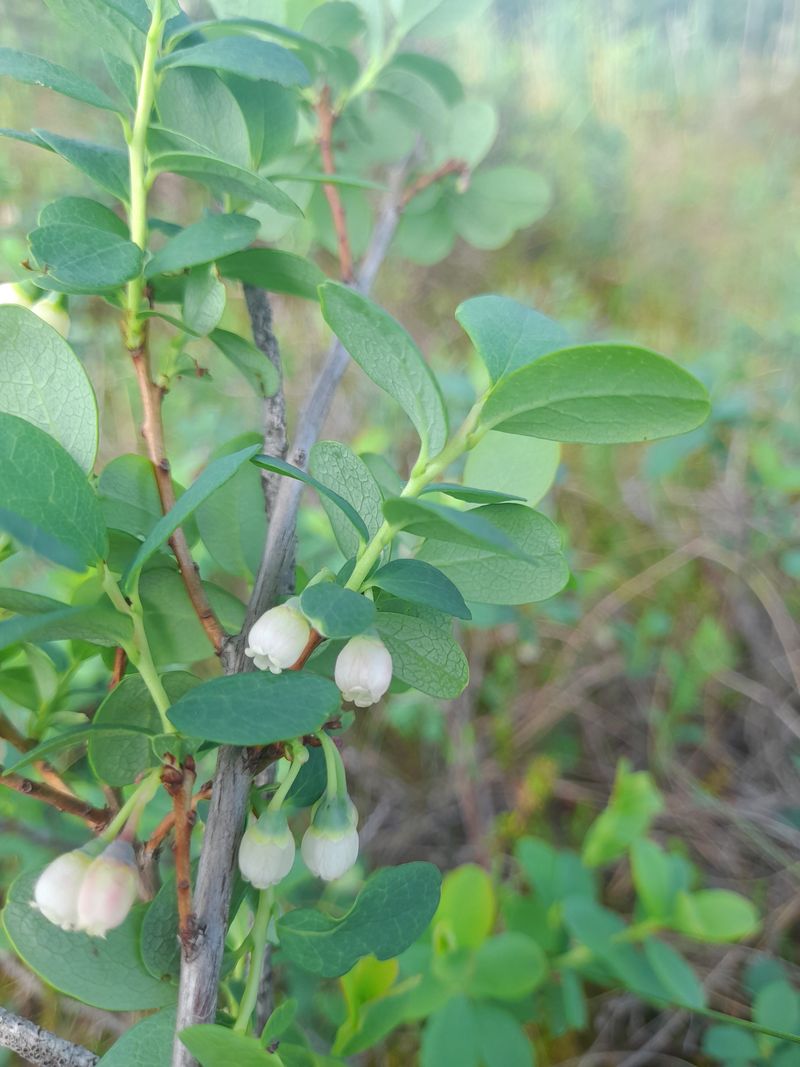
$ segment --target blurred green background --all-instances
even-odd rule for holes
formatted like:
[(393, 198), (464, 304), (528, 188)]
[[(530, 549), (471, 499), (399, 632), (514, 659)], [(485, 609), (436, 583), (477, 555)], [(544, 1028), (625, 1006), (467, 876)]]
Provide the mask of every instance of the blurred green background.
[[(745, 998), (737, 968), (759, 950), (776, 953), (795, 969), (798, 924), (800, 603), (800, 391), (800, 107), (800, 1), (792, 0), (497, 0), (483, 17), (467, 22), (446, 51), (468, 89), (499, 107), (499, 135), (490, 158), (534, 168), (546, 183), (548, 207), (538, 222), (500, 249), (480, 251), (462, 244), (434, 268), (390, 258), (375, 296), (409, 328), (436, 368), (454, 411), (469, 403), (470, 356), (452, 311), (462, 299), (489, 290), (516, 297), (567, 325), (577, 339), (628, 339), (665, 352), (698, 374), (712, 390), (713, 419), (693, 434), (647, 447), (564, 449), (555, 487), (541, 505), (563, 528), (574, 578), (559, 597), (528, 609), (488, 609), (463, 636), (473, 675), (467, 692), (447, 708), (415, 695), (396, 697), (384, 716), (363, 716), (348, 760), (372, 863), (427, 857), (447, 868), (465, 860), (496, 861), (524, 833), (574, 845), (606, 801), (620, 756), (652, 772), (667, 802), (657, 824), (662, 839), (683, 849), (709, 884), (738, 890), (758, 903), (766, 922), (752, 946), (710, 950), (694, 961), (734, 1012)], [(189, 348), (208, 375), (189, 374), (175, 382), (164, 406), (176, 477), (186, 484), (220, 443), (260, 424), (258, 405), (245, 383), (202, 341)], [(86, 363), (100, 401), (102, 443), (98, 467), (138, 445), (138, 400), (113, 310), (102, 302), (73, 300), (71, 341)], [(13, 140), (0, 143), (0, 281), (17, 277), (39, 206), (58, 195), (81, 191), (80, 178), (61, 161)], [(412, 447), (401, 418), (359, 373), (349, 372), (325, 432), (363, 451), (388, 450), (402, 469)], [(3, 81), (0, 125), (51, 129), (100, 140), (117, 135), (112, 118), (86, 112), (57, 96)], [(292, 402), (302, 397), (327, 342), (317, 311), (297, 299), (275, 298), (274, 308)], [(72, 63), (80, 44), (61, 31), (38, 4), (6, 5), (3, 43)], [(323, 513), (311, 499), (302, 515), (301, 566), (318, 568), (332, 551)], [(155, 188), (156, 213), (182, 222), (202, 207), (202, 195), (166, 178)], [(641, 1021), (625, 996), (607, 1000), (603, 1049), (629, 1038)], [(1, 862), (17, 866), (19, 810), (0, 794)], [(631, 887), (622, 869), (607, 888), (622, 909)], [(243, 302), (229, 286), (229, 322), (246, 323)], [(0, 970), (18, 999), (20, 977), (6, 952)], [(579, 1053), (578, 1047), (560, 1047), (551, 1062)]]

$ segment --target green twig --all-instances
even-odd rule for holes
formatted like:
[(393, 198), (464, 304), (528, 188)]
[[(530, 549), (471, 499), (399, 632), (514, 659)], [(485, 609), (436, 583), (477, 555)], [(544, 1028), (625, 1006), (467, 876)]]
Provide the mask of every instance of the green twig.
[(239, 1011), (233, 1031), (246, 1032), (257, 1001), (263, 963), (268, 937), (268, 930), (273, 904), (273, 889), (260, 891), (257, 909), (251, 933), (252, 944), (250, 958), (250, 965), (245, 988), (239, 1008)]

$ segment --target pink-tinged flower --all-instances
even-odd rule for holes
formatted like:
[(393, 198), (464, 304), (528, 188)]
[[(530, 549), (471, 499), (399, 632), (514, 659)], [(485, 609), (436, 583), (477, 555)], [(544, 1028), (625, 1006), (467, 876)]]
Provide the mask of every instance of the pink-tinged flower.
[(93, 936), (105, 937), (107, 932), (123, 923), (139, 893), (139, 879), (134, 850), (129, 842), (118, 839), (110, 844), (90, 865), (81, 884), (77, 902), (78, 928)]
[(77, 929), (79, 924), (78, 907), (79, 892), (85, 876), (92, 862), (92, 858), (84, 850), (76, 850), (60, 855), (48, 865), (40, 875), (34, 889), (34, 899), (30, 902), (48, 921), (68, 931)]
[(310, 625), (297, 606), (299, 601), (296, 597), (284, 604), (270, 609), (255, 622), (248, 635), (248, 646), (244, 653), (253, 660), (257, 668), (277, 674), (293, 665), (298, 659), (308, 643), (311, 631)]
[(265, 889), (282, 881), (292, 868), (296, 850), (295, 841), (284, 812), (267, 810), (247, 828), (242, 838), (238, 854), (239, 868), (244, 879), (259, 889)]
[(391, 656), (382, 641), (376, 637), (365, 635), (360, 635), (349, 640), (337, 657), (334, 676), (336, 684), (342, 693), (344, 700), (353, 702), (357, 707), (364, 708), (376, 703), (385, 694), (391, 682), (393, 665)]
[(340, 877), (353, 867), (358, 856), (359, 842), (357, 828), (357, 811), (348, 796), (331, 800), (324, 797), (315, 810), (312, 821), (302, 840), (301, 851), (304, 862), (311, 873), (325, 881), (332, 881)]

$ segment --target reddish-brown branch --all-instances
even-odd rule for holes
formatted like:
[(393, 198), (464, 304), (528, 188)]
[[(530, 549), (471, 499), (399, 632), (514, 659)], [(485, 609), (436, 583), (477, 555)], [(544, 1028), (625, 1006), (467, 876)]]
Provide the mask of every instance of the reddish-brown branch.
[(19, 751), (24, 753), (34, 747), (35, 742), (27, 738), (17, 730), (15, 726), (4, 716), (0, 714), (0, 739), (7, 741)]
[(123, 678), (127, 664), (127, 655), (124, 649), (118, 647), (115, 651), (114, 664), (108, 688), (111, 689), (115, 688)]
[[(353, 282), (353, 259), (347, 230), (345, 213), (338, 187), (333, 184), (324, 184), (323, 189), (330, 209), (337, 240), (342, 280), (348, 283)], [(333, 154), (332, 138), (335, 115), (332, 107), (330, 88), (326, 85), (322, 90), (316, 109), (319, 125), (318, 141), (320, 149), (323, 170), (326, 175), (335, 176), (336, 170)]]
[(190, 840), (194, 821), (193, 813), (192, 793), (196, 775), (194, 758), (187, 756), (182, 767), (174, 762), (165, 766), (162, 773), (162, 781), (173, 802), (175, 837), (174, 851), (176, 874), (176, 885), (180, 939), (182, 944), (186, 945), (194, 933), (195, 921), (192, 906)]
[(5, 786), (21, 794), (33, 797), (67, 814), (75, 815), (88, 824), (93, 831), (98, 832), (106, 826), (110, 818), (109, 808), (96, 808), (76, 796), (61, 791), (48, 784), (37, 782), (19, 775), (11, 773), (0, 776), (0, 784)]
[(400, 204), (401, 211), (409, 204), (411, 200), (433, 184), (451, 174), (462, 176), (468, 175), (469, 168), (466, 162), (455, 159), (450, 159), (433, 171), (427, 174), (423, 174), (407, 187), (403, 194)]
[[(145, 343), (131, 353), (137, 379), (143, 410), (143, 433), (154, 472), (162, 510), (165, 514), (173, 508), (176, 502), (171, 475), (170, 465), (166, 455), (161, 413), (162, 389), (151, 380), (148, 353)], [(183, 582), (195, 612), (216, 652), (220, 652), (226, 636), (208, 601), (182, 529), (178, 528), (170, 538), (169, 543), (177, 561)]]
[(295, 663), (287, 669), (294, 671), (300, 670), (305, 664), (316, 647), (323, 641), (323, 637), (317, 631), (312, 629), (306, 645)]
[[(175, 814), (174, 810), (166, 815), (157, 826), (144, 846), (145, 853), (152, 854), (157, 852), (175, 825)], [(194, 814), (199, 803), (210, 798), (213, 784), (209, 781), (205, 783), (191, 799), (191, 819), (194, 820)]]

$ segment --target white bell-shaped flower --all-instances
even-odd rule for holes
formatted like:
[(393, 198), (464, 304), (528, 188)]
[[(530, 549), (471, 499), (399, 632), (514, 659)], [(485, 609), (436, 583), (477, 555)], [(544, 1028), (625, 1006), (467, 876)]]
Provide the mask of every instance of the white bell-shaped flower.
[(291, 870), (296, 852), (295, 840), (289, 828), (286, 816), (282, 811), (267, 810), (247, 828), (242, 838), (238, 855), (239, 867), (243, 878), (257, 888), (263, 890), (281, 882)]
[(47, 866), (39, 877), (34, 888), (34, 898), (31, 902), (31, 906), (39, 910), (46, 919), (65, 930), (75, 930), (78, 926), (78, 896), (84, 878), (92, 862), (92, 857), (82, 850), (75, 850), (60, 855)]
[(248, 646), (244, 653), (253, 660), (257, 668), (277, 674), (293, 665), (298, 659), (307, 645), (311, 631), (310, 625), (300, 610), (298, 598), (293, 598), (286, 603), (268, 610), (255, 622), (248, 635)]
[(348, 796), (332, 798), (323, 797), (315, 811), (312, 821), (302, 840), (301, 853), (306, 866), (312, 874), (326, 881), (332, 881), (340, 877), (353, 867), (358, 856), (359, 842), (357, 827), (357, 811)]
[(15, 283), (9, 282), (0, 284), (0, 305), (15, 305), (19, 306), (30, 307), (32, 302), (23, 288)]
[(389, 687), (392, 676), (392, 658), (382, 641), (377, 636), (359, 635), (349, 640), (337, 657), (334, 675), (336, 684), (342, 693), (344, 700), (353, 702), (357, 707), (364, 708), (376, 703), (385, 693)]
[(77, 903), (78, 917), (78, 928), (93, 936), (105, 937), (108, 930), (118, 927), (126, 918), (139, 893), (139, 879), (134, 850), (130, 842), (118, 839), (110, 844), (88, 867), (79, 890)]

